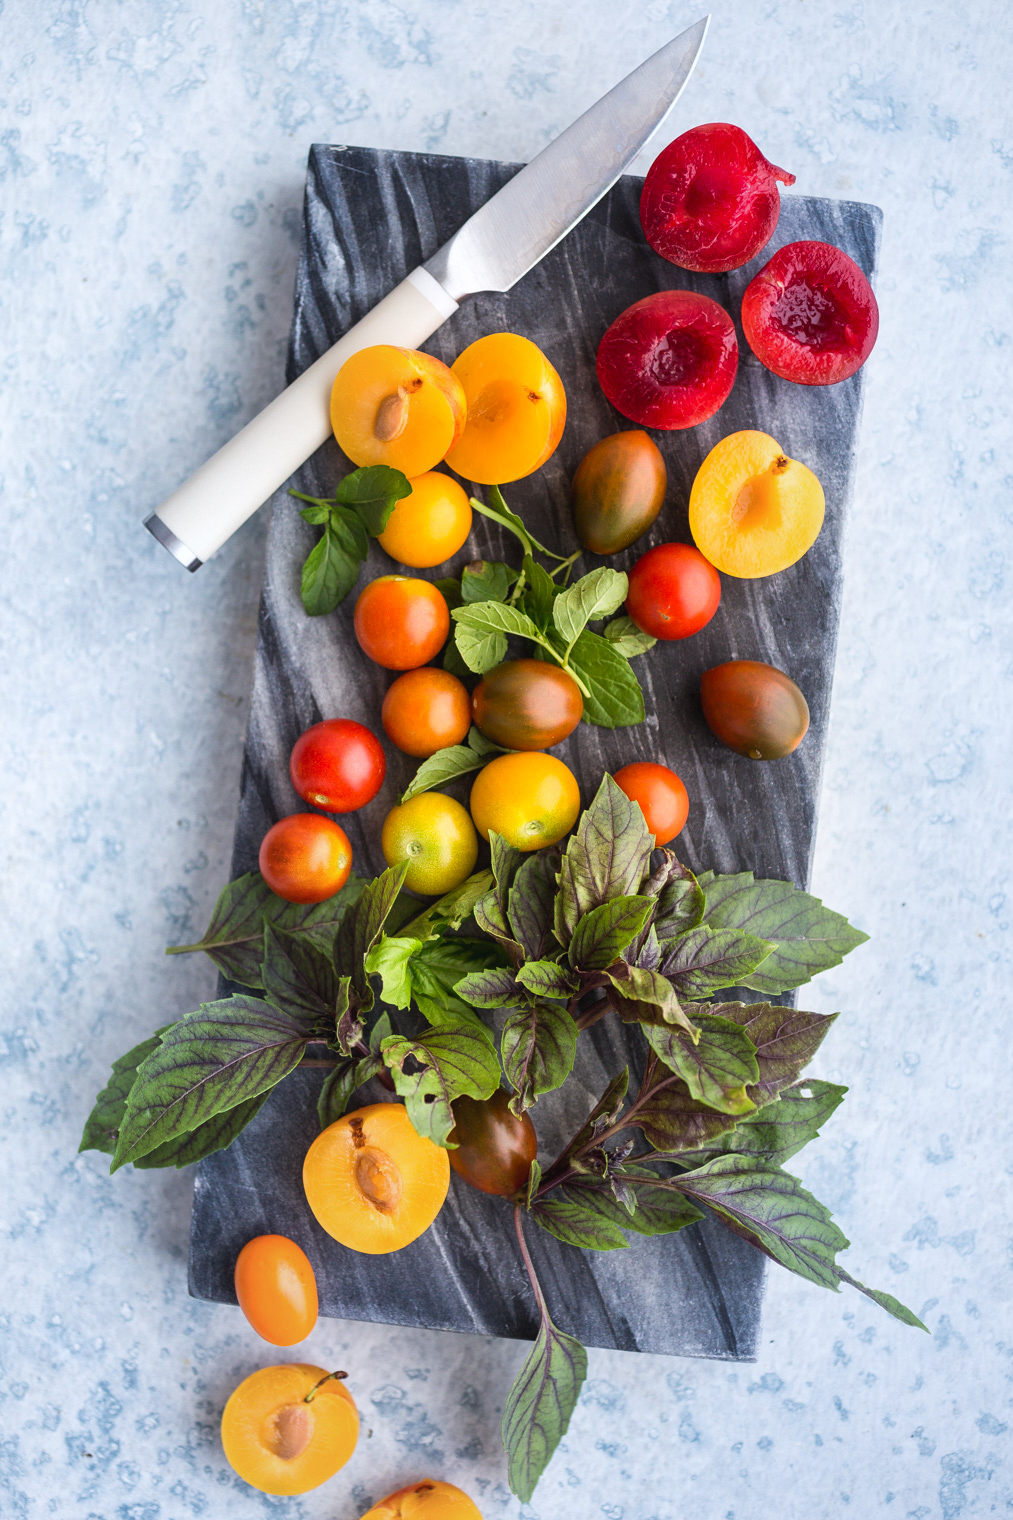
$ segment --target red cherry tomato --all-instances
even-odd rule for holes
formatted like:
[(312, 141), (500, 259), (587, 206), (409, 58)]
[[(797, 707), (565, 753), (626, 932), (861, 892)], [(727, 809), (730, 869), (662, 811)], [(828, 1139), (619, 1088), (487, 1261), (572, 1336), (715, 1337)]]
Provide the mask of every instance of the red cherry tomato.
[(614, 780), (626, 796), (640, 805), (648, 829), (655, 837), (655, 843), (659, 847), (667, 843), (681, 831), (688, 817), (689, 803), (686, 789), (680, 778), (667, 767), (653, 762), (635, 762), (622, 768), (614, 774)]
[(679, 640), (695, 634), (707, 624), (716, 612), (721, 597), (721, 582), (717, 571), (695, 547), (682, 543), (666, 543), (652, 548), (636, 562), (629, 573), (629, 589), (626, 605), (626, 612), (642, 631), (662, 640)]
[(240, 1307), (254, 1330), (264, 1339), (274, 1345), (289, 1346), (304, 1340), (314, 1328), (318, 1315), (318, 1293), (313, 1267), (300, 1247), (289, 1238), (278, 1235), (263, 1235), (250, 1240), (240, 1252), (235, 1264), (235, 1288)]
[(304, 732), (293, 747), (290, 759), (290, 775), (294, 789), (303, 800), (332, 813), (345, 813), (362, 807), (376, 795), (383, 783), (386, 767), (384, 751), (375, 736), (361, 724), (347, 719), (330, 719), (317, 724)]
[(352, 852), (348, 838), (337, 824), (322, 815), (302, 813), (288, 816), (274, 825), (263, 838), (259, 854), (260, 871), (271, 890), (287, 901), (306, 904), (323, 901), (338, 892), (347, 882), (351, 870)]

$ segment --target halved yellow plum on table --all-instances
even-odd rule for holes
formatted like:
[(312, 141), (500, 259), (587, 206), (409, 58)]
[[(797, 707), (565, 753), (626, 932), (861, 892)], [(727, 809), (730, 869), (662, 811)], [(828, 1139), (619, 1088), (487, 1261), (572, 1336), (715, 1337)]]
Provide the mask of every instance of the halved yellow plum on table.
[(824, 520), (825, 496), (818, 478), (803, 464), (787, 457), (775, 439), (759, 430), (744, 430), (725, 437), (708, 454), (698, 470), (690, 495), (689, 524), (696, 547), (719, 571), (738, 578), (757, 578), (775, 574), (799, 561), (817, 539)]
[(461, 353), (451, 370), (463, 387), (468, 412), (462, 435), (446, 456), (446, 463), (465, 478), (480, 484), (504, 484), (529, 475), (548, 460), (561, 439), (566, 416), (566, 397), (560, 377), (540, 349), (528, 338), (512, 333), (493, 333), (477, 340)]
[(426, 1479), (392, 1493), (369, 1510), (360, 1520), (482, 1520), (481, 1513), (468, 1495), (454, 1485), (438, 1480)]
[(411, 478), (423, 475), (441, 461), (460, 436), (465, 423), (466, 403), (461, 383), (440, 360), (421, 352), (388, 345), (373, 345), (352, 355), (340, 369), (332, 387), (330, 407), (331, 422), (338, 445), (356, 466), (385, 465), (399, 470)]
[(349, 1460), (356, 1446), (360, 1422), (354, 1400), (342, 1383), (344, 1374), (332, 1374), (315, 1365), (294, 1363), (265, 1367), (248, 1376), (233, 1392), (222, 1411), (221, 1436), (225, 1455), (231, 1466), (247, 1483), (264, 1493), (281, 1496), (303, 1494), (327, 1481)]

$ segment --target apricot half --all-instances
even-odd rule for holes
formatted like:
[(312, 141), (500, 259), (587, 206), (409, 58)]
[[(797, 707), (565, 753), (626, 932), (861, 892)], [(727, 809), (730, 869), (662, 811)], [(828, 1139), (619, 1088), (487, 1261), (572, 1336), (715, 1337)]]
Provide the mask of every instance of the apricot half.
[(709, 452), (698, 470), (690, 496), (689, 525), (698, 550), (720, 571), (739, 578), (757, 578), (777, 573), (798, 561), (814, 544), (824, 521), (825, 496), (818, 478), (802, 463), (788, 458), (774, 439), (760, 431), (744, 430), (725, 437)]
[(303, 1182), (308, 1204), (323, 1229), (341, 1244), (365, 1254), (384, 1254), (403, 1248), (423, 1233), (437, 1216), (448, 1192), (450, 1167), (447, 1151), (416, 1132), (402, 1103), (381, 1103), (361, 1108), (330, 1125), (312, 1143), (304, 1161)]
[(340, 1380), (325, 1369), (311, 1364), (289, 1364), (266, 1367), (248, 1376), (229, 1397), (222, 1415), (221, 1434), (225, 1455), (231, 1466), (247, 1483), (265, 1493), (282, 1496), (303, 1494), (326, 1482), (350, 1459), (358, 1440), (359, 1420), (356, 1404)]
[(427, 1479), (391, 1494), (370, 1509), (360, 1520), (482, 1520), (481, 1513), (470, 1497), (454, 1485), (441, 1481)]
[(529, 475), (547, 461), (560, 441), (566, 417), (566, 397), (559, 375), (534, 342), (516, 333), (493, 333), (477, 340), (464, 350), (451, 368), (464, 390), (468, 412), (462, 435), (445, 457), (448, 465), (467, 479), (484, 484), (504, 484)]
[(332, 387), (330, 410), (332, 426), (339, 447), (355, 465), (388, 465), (413, 478), (432, 469), (455, 443), (464, 427), (466, 405), (461, 383), (440, 360), (420, 352), (388, 345), (373, 345), (352, 355), (340, 369)]

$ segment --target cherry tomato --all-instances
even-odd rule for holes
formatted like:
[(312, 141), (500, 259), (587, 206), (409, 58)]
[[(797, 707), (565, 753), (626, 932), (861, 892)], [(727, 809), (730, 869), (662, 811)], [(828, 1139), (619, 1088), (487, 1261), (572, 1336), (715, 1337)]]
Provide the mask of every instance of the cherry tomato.
[(385, 528), (378, 538), (381, 547), (399, 563), (415, 568), (431, 567), (443, 563), (459, 551), (471, 531), (472, 511), (467, 494), (458, 482), (447, 475), (433, 469), (410, 480), (411, 493), (397, 502)]
[(537, 1153), (537, 1139), (533, 1124), (526, 1112), (516, 1117), (509, 1108), (509, 1094), (500, 1087), (487, 1100), (476, 1100), (466, 1096), (459, 1097), (452, 1105), (455, 1123), (448, 1140), (458, 1148), (449, 1150), (450, 1166), (464, 1181), (487, 1194), (510, 1197), (526, 1185), (532, 1163)]
[(539, 753), (519, 753), (498, 757), (480, 771), (471, 791), (470, 808), (478, 832), (487, 841), (492, 830), (501, 835), (508, 844), (522, 851), (531, 851), (556, 842), (572, 829), (580, 809), (580, 796), (576, 778), (566, 765), (555, 757)]
[(302, 799), (332, 813), (345, 813), (362, 807), (376, 795), (384, 780), (386, 765), (383, 749), (373, 734), (361, 724), (347, 719), (330, 719), (319, 723), (304, 732), (293, 747), (290, 759), (290, 775), (294, 789)]
[(300, 813), (283, 818), (270, 829), (263, 839), (259, 854), (260, 871), (270, 889), (286, 901), (307, 904), (323, 901), (337, 893), (348, 881), (352, 860), (351, 845), (344, 831), (333, 821), (318, 814)]
[(381, 847), (388, 866), (409, 863), (404, 885), (410, 890), (425, 895), (442, 895), (460, 884), (471, 874), (477, 858), (478, 844), (472, 820), (462, 805), (452, 798), (441, 793), (423, 792), (390, 811), (384, 822), (381, 837)]
[(314, 1271), (306, 1255), (294, 1241), (281, 1235), (261, 1235), (249, 1241), (240, 1252), (235, 1264), (235, 1288), (240, 1307), (252, 1327), (263, 1339), (277, 1346), (290, 1346), (304, 1340), (314, 1328), (318, 1314), (318, 1296)]
[(446, 640), (450, 625), (449, 609), (440, 591), (428, 581), (391, 574), (372, 581), (360, 593), (354, 610), (354, 629), (358, 642), (366, 655), (384, 668), (399, 670), (414, 669), (426, 664), (439, 652)]
[(721, 593), (720, 578), (716, 570), (695, 547), (682, 543), (666, 543), (650, 549), (634, 565), (629, 573), (629, 589), (626, 605), (627, 613), (642, 631), (662, 640), (679, 640), (695, 634), (710, 621), (718, 607)]
[(807, 702), (799, 687), (783, 672), (763, 662), (734, 659), (707, 671), (701, 676), (701, 698), (705, 720), (717, 738), (738, 753), (755, 760), (778, 759), (793, 753), (808, 731), (810, 716)]
[(443, 747), (462, 743), (469, 730), (471, 722), (471, 702), (467, 689), (459, 679), (448, 672), (434, 667), (421, 667), (399, 676), (388, 690), (381, 709), (381, 720), (388, 736), (403, 752), (418, 758), (427, 758)]
[(479, 729), (496, 744), (512, 750), (538, 751), (559, 743), (575, 729), (583, 714), (583, 697), (572, 676), (558, 666), (528, 658), (505, 661), (484, 676), (472, 695), (471, 701), (474, 720)]
[(680, 778), (667, 767), (653, 762), (634, 762), (614, 773), (614, 780), (630, 800), (640, 804), (648, 830), (655, 836), (655, 843), (659, 847), (667, 843), (681, 831), (688, 817), (689, 803), (686, 789)]

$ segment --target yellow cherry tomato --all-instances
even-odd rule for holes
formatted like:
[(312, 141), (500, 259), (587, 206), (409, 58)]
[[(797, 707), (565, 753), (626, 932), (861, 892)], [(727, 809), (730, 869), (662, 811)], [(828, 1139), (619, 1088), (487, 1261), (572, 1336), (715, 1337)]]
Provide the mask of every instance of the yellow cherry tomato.
[(384, 550), (398, 563), (415, 568), (431, 567), (447, 561), (460, 549), (471, 531), (472, 511), (468, 497), (461, 485), (446, 474), (433, 470), (410, 479), (411, 494), (398, 501), (378, 541)]
[(577, 779), (564, 763), (551, 755), (529, 752), (504, 755), (494, 760), (481, 770), (472, 788), (470, 800), (471, 815), (478, 831), (487, 841), (492, 830), (501, 835), (508, 844), (522, 851), (530, 851), (556, 842), (572, 829), (581, 807)]
[(473, 872), (478, 852), (478, 843), (474, 827), (466, 809), (454, 799), (441, 793), (423, 792), (390, 811), (382, 825), (381, 846), (388, 865), (409, 864), (404, 886), (410, 890), (426, 895), (442, 895), (462, 883)]

